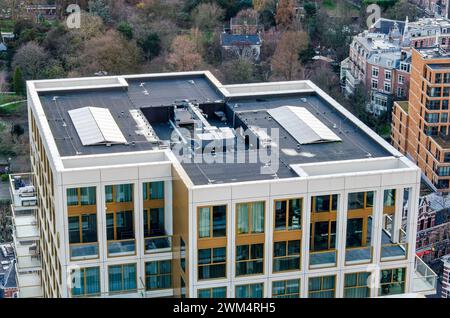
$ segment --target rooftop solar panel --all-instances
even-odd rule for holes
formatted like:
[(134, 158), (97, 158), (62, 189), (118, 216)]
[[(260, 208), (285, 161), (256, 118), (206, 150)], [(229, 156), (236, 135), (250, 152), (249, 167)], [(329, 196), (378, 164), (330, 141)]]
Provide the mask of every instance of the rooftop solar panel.
[(108, 108), (90, 107), (84, 107), (68, 111), (70, 117), (74, 125), (78, 135), (83, 145), (86, 146), (104, 144), (122, 144), (126, 143), (126, 140), (110, 112)]
[(341, 141), (341, 139), (323, 123), (304, 107), (284, 106), (268, 110), (268, 112), (300, 145), (325, 142)]

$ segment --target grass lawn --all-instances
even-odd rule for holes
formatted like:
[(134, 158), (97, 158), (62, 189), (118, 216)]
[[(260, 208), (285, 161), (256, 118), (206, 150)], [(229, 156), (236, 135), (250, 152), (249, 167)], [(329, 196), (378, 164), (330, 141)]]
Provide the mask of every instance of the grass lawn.
[[(25, 97), (21, 96), (14, 95), (0, 94), (0, 115), (10, 115), (16, 113), (22, 109), (22, 108), (25, 104), (25, 102), (21, 102), (26, 99)], [(2, 107), (1, 106), (2, 105), (7, 104), (9, 103), (13, 103), (6, 106)]]
[(12, 102), (19, 101), (26, 99), (25, 97), (17, 95), (7, 94), (0, 94), (0, 106), (4, 104)]

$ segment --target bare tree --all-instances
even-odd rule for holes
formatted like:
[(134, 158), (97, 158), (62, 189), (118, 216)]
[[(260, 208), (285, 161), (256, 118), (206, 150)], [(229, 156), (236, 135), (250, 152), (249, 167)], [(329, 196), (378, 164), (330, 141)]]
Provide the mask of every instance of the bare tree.
[(180, 35), (175, 38), (172, 43), (169, 56), (167, 61), (171, 68), (176, 71), (190, 71), (194, 70), (202, 64), (202, 58), (196, 49), (196, 45), (188, 36), (184, 35)]
[(276, 78), (280, 78), (286, 80), (291, 80), (299, 78), (299, 73), (302, 68), (302, 66), (299, 60), (299, 52), (308, 47), (308, 37), (306, 33), (301, 31), (287, 31), (283, 33), (272, 58), (272, 63), (271, 63), (273, 75)]

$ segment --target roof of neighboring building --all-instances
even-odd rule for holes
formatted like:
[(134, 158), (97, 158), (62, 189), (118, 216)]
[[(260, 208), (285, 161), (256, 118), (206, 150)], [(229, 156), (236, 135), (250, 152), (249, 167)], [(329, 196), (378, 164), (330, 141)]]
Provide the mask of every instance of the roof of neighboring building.
[(382, 33), (387, 35), (394, 29), (394, 25), (397, 23), (398, 28), (401, 33), (403, 33), (405, 25), (405, 21), (394, 20), (383, 18), (379, 18), (370, 28), (372, 32), (375, 32)]
[(242, 44), (249, 45), (260, 45), (261, 43), (261, 39), (259, 35), (258, 34), (252, 35), (243, 35), (226, 33), (222, 33), (221, 36), (221, 42), (223, 46), (231, 46), (240, 44), (241, 46)]

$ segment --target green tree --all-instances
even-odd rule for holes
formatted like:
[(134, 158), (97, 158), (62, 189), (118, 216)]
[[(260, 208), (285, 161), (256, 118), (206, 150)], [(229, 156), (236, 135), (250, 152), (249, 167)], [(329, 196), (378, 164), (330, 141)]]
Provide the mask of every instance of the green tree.
[(139, 45), (143, 51), (146, 59), (150, 60), (159, 55), (161, 51), (161, 40), (158, 34), (153, 32), (148, 35), (144, 40), (138, 42)]
[(13, 86), (15, 93), (21, 95), (25, 95), (25, 87), (24, 78), (23, 80), (22, 72), (20, 67), (16, 67), (15, 70), (13, 77)]
[(126, 39), (131, 40), (133, 37), (133, 30), (131, 26), (128, 22), (124, 21), (123, 21), (119, 23), (117, 27), (117, 31), (119, 31)]

